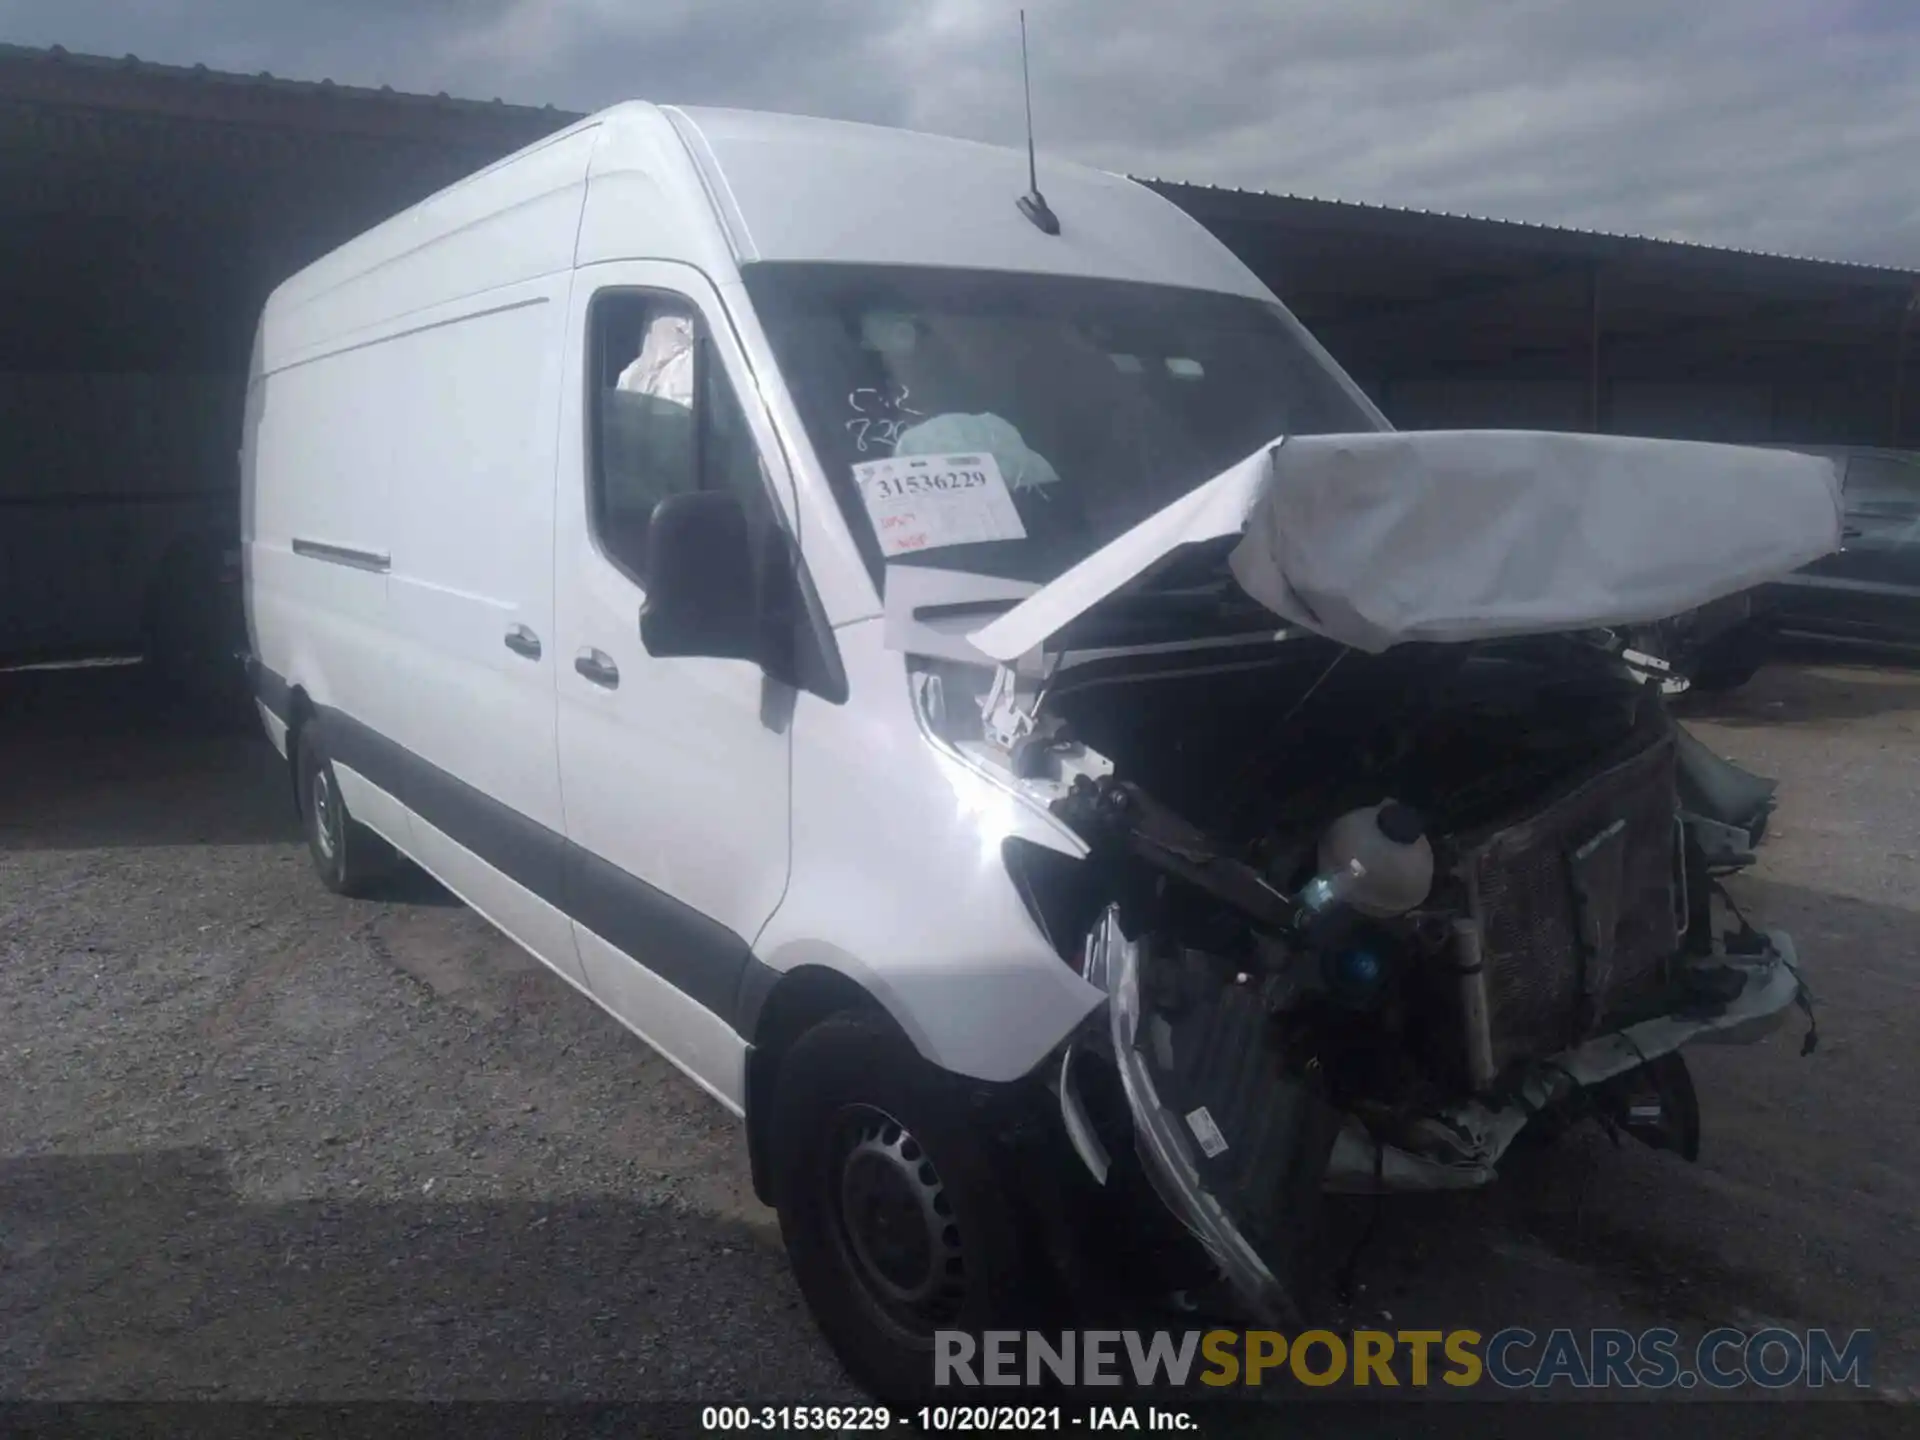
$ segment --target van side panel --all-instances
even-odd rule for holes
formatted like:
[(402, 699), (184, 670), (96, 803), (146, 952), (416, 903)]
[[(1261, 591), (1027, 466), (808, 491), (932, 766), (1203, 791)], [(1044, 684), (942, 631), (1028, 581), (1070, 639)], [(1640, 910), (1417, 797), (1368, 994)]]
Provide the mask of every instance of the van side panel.
[(353, 386), (353, 412), (383, 443), (378, 463), (387, 467), (393, 540), (388, 612), (395, 643), (393, 679), (407, 701), (384, 732), (409, 750), (557, 833), (564, 832), (551, 747), (534, 741), (552, 728), (551, 656), (530, 658), (507, 647), (509, 632), (522, 631), (544, 646), (552, 644), (553, 455), (558, 357), (567, 281), (564, 276), (491, 297), (486, 308), (465, 318), (408, 334), (362, 351)]
[(337, 365), (319, 364), (263, 375), (253, 393), (251, 533), (244, 546), (249, 611), (259, 660), (322, 706), (349, 703), (368, 725), (383, 727), (395, 722), (387, 642), (388, 569), (393, 541), (388, 469), (381, 461), (382, 438), (366, 427), (344, 422), (340, 405), (344, 380)]
[(565, 846), (554, 738), (553, 493), (561, 357), (579, 218), (597, 127), (589, 124), (509, 158), (358, 238), (279, 287), (262, 317), (244, 460), (249, 495), (248, 588), (255, 652), (283, 719), (297, 693), (313, 703), (351, 810), (449, 883), (521, 943), (578, 983), (579, 961), (559, 901)]
[(407, 805), (429, 826), (414, 824), (418, 860), (448, 873), (462, 860), (428, 854), (446, 834), (508, 874), (465, 882), (469, 898), (523, 943), (578, 978), (570, 928), (558, 910), (533, 898), (559, 895), (565, 834), (555, 750), (554, 675), (559, 649), (553, 627), (554, 456), (568, 277), (562, 274), (473, 298), (471, 312), (362, 349), (353, 407), (386, 441), (394, 538), (389, 590), (391, 684), (404, 699), (382, 733), (426, 766), (411, 767)]
[(526, 150), (441, 192), (326, 256), (282, 285), (269, 303), (264, 326), (265, 367), (270, 371), (331, 351), (457, 300), (570, 269), (573, 261), (587, 171), (600, 127), (586, 124)]

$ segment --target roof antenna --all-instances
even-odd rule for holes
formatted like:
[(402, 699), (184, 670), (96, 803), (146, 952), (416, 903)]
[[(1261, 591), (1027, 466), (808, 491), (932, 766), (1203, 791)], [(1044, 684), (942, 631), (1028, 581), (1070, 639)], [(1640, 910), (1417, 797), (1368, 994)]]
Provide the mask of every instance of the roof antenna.
[(1017, 200), (1018, 209), (1030, 222), (1047, 235), (1059, 235), (1061, 228), (1060, 222), (1038, 189), (1031, 107), (1031, 90), (1028, 66), (1025, 10), (1019, 11), (1022, 54), (1023, 88), (1025, 103), (1030, 188), (1028, 193)]

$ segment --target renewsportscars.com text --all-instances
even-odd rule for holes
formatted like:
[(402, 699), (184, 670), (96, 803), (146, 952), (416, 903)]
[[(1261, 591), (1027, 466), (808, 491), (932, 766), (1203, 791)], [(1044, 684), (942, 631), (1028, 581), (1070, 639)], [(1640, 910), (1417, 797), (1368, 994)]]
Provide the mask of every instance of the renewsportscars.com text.
[(935, 1386), (960, 1388), (1056, 1385), (1154, 1388), (1275, 1386), (1386, 1388), (1614, 1389), (1869, 1388), (1873, 1337), (1869, 1331), (1716, 1328), (1688, 1341), (1672, 1328), (1534, 1331), (1514, 1326), (1489, 1333), (1469, 1329), (1332, 1332), (1213, 1331), (938, 1332), (934, 1345)]

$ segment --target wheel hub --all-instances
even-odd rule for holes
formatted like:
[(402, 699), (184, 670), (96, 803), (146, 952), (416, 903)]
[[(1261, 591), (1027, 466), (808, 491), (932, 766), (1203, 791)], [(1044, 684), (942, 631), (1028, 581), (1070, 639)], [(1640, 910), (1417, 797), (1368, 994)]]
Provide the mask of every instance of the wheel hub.
[(965, 1270), (959, 1231), (941, 1179), (923, 1147), (898, 1121), (878, 1110), (858, 1106), (846, 1116), (841, 1129), (836, 1180), (840, 1231), (851, 1267), (875, 1301), (897, 1321), (916, 1331), (929, 1330), (957, 1315), (965, 1293)]
[(315, 773), (312, 783), (312, 799), (316, 842), (325, 858), (332, 859), (336, 849), (336, 813), (330, 774), (323, 768)]

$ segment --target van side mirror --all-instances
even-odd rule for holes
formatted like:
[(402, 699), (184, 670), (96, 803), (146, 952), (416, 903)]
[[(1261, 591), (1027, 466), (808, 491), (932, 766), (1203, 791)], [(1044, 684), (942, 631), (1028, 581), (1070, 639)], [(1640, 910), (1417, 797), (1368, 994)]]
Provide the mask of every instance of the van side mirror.
[(705, 491), (672, 496), (660, 502), (653, 512), (646, 539), (646, 597), (640, 613), (640, 636), (648, 652), (655, 657), (686, 656), (762, 660), (757, 578), (747, 515), (739, 498), (725, 493)]

